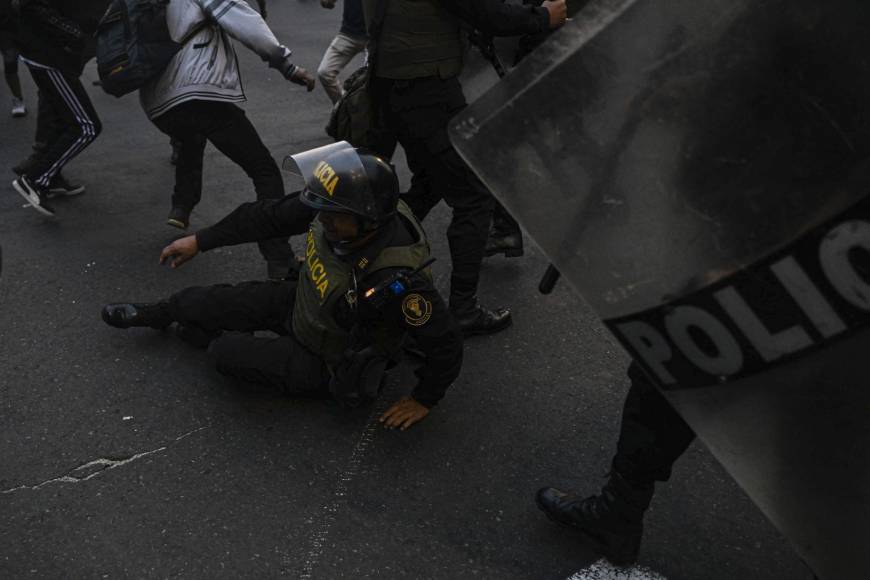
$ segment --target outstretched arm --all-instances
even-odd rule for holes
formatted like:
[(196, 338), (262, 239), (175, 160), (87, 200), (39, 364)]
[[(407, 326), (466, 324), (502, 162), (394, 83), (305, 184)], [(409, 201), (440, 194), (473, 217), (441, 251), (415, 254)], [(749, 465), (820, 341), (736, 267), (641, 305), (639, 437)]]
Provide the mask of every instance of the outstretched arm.
[(269, 199), (246, 203), (241, 205), (217, 223), (197, 232), (196, 237), (201, 251), (207, 251), (218, 247), (265, 240), (271, 238), (297, 235), (307, 232), (311, 223), (316, 215), (316, 211), (303, 204), (300, 200), (298, 194), (291, 194), (280, 199)]
[(161, 263), (169, 262), (173, 268), (177, 268), (194, 257), (201, 251), (206, 251), (219, 247), (259, 241), (279, 237), (287, 237), (305, 233), (316, 215), (315, 211), (301, 203), (298, 194), (292, 194), (279, 199), (270, 199), (247, 203), (241, 205), (217, 223), (199, 231), (194, 235), (178, 239), (162, 250), (160, 258)]
[(278, 69), (287, 80), (307, 87), (309, 93), (314, 87), (314, 78), (304, 68), (294, 65), (290, 60), (291, 51), (286, 47), (281, 45), (261, 15), (246, 3), (235, 0), (198, 0), (200, 7), (207, 16), (229, 34), (258, 55), (272, 67)]

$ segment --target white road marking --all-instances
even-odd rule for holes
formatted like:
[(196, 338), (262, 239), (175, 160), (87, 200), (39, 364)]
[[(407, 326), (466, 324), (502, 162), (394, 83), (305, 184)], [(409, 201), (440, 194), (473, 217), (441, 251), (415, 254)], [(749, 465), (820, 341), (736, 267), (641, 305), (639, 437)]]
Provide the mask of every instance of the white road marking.
[(209, 425), (194, 430), (177, 437), (168, 444), (155, 449), (135, 454), (128, 457), (119, 459), (103, 458), (92, 460), (76, 467), (62, 476), (50, 479), (34, 485), (23, 485), (0, 491), (4, 495), (27, 489), (35, 491), (50, 484), (61, 483), (69, 483), (74, 484), (87, 481), (106, 472), (131, 463), (145, 457), (165, 451), (169, 446), (211, 426)]
[(588, 567), (573, 574), (566, 580), (668, 580), (664, 576), (648, 568), (642, 566), (620, 567), (616, 567), (605, 559), (601, 559)]
[(320, 525), (310, 537), (310, 548), (306, 556), (300, 580), (311, 580), (314, 570), (323, 555), (326, 539), (342, 506), (347, 500), (350, 484), (360, 472), (364, 457), (373, 444), (376, 432), (380, 424), (378, 419), (388, 408), (388, 402), (394, 402), (395, 397), (392, 393), (392, 381), (384, 389), (376, 402), (367, 420), (366, 426), (360, 435), (345, 468), (338, 477), (338, 481), (330, 501), (323, 505), (320, 510), (320, 516), (313, 520)]

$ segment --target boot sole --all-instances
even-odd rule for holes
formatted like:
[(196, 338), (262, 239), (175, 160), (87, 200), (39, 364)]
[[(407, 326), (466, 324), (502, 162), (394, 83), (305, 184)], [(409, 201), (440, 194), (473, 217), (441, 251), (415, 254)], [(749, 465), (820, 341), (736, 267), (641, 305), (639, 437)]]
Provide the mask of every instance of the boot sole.
[(188, 228), (188, 224), (186, 224), (182, 221), (171, 218), (167, 220), (167, 225), (183, 230), (185, 230)]
[(630, 566), (636, 564), (639, 551), (640, 541), (632, 538), (627, 538), (623, 535), (610, 532), (593, 532), (581, 526), (575, 522), (567, 522), (556, 517), (544, 506), (536, 495), (535, 502), (538, 508), (552, 521), (562, 526), (579, 532), (586, 541), (598, 553), (613, 564), (620, 567)]

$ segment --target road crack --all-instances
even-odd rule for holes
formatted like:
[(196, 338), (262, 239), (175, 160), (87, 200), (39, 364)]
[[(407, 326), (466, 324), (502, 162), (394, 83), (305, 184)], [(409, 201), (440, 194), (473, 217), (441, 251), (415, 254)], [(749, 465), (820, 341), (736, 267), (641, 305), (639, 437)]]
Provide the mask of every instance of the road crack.
[(75, 484), (90, 480), (104, 473), (129, 464), (143, 458), (163, 452), (176, 443), (211, 426), (207, 425), (180, 435), (167, 444), (155, 449), (142, 452), (127, 456), (117, 457), (102, 457), (87, 462), (72, 469), (63, 475), (58, 477), (52, 478), (34, 485), (22, 485), (0, 491), (3, 494), (9, 494), (23, 490), (38, 490), (51, 484), (60, 483), (68, 483)]

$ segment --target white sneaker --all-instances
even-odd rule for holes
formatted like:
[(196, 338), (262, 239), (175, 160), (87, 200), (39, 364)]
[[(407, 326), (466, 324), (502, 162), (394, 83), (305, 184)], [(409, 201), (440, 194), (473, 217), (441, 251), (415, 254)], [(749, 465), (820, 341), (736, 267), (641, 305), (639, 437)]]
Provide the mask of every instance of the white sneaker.
[(26, 115), (27, 111), (23, 100), (12, 98), (12, 108), (11, 113), (13, 117), (22, 117)]
[(48, 217), (55, 217), (54, 209), (47, 203), (47, 197), (46, 192), (28, 180), (24, 175), (12, 182), (14, 190), (18, 193), (35, 209), (40, 213)]

